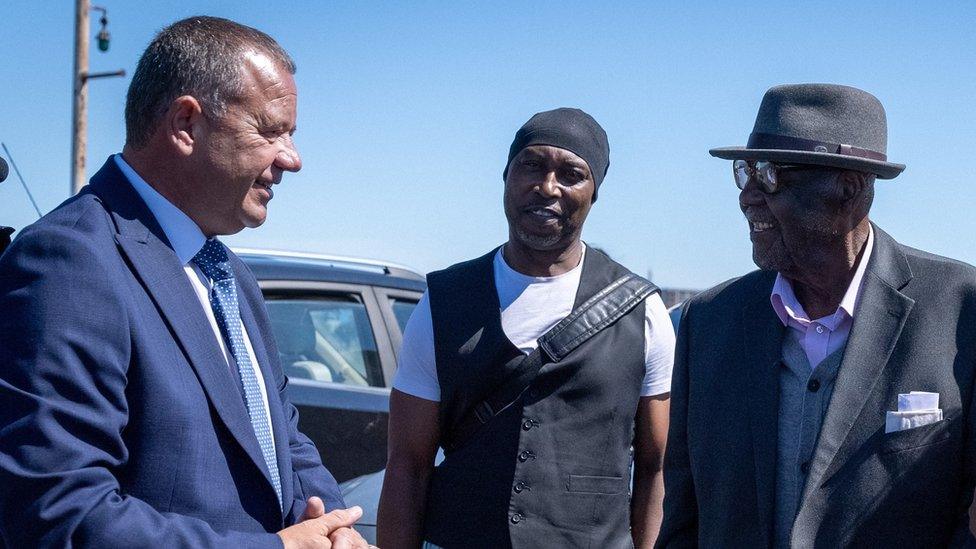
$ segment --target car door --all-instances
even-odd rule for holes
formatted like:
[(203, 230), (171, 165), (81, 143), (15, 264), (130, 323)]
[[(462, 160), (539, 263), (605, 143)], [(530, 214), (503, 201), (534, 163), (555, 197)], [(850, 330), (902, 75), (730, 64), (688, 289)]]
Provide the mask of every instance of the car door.
[[(402, 343), (402, 336), (409, 318), (422, 296), (422, 292), (396, 288), (375, 287), (374, 290), (381, 313), (389, 335), (390, 342), (394, 352), (394, 356), (398, 357), (400, 347)], [(395, 359), (388, 369), (384, 369), (387, 387), (391, 387), (396, 364)]]
[(385, 465), (389, 403), (388, 370), (395, 367), (395, 356), (384, 314), (372, 288), (366, 285), (324, 282), (262, 281), (262, 285), (284, 372), (289, 378), (289, 396), (300, 412), (299, 429), (315, 443), (326, 466), (339, 482), (382, 469)]

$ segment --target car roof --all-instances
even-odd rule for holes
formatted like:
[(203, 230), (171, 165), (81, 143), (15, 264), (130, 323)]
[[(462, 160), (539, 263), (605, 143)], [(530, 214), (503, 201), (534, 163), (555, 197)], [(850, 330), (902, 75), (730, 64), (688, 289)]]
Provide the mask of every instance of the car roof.
[(405, 266), (377, 260), (311, 253), (234, 247), (234, 251), (248, 266), (259, 281), (276, 280), (301, 281), (321, 281), (379, 286), (391, 288), (421, 291), (426, 289), (425, 277), (415, 270)]

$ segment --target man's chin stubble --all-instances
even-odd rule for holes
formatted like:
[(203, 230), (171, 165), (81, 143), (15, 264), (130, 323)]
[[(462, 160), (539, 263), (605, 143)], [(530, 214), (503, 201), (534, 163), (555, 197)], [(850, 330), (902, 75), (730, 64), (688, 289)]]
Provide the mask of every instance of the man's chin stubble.
[(760, 270), (767, 271), (781, 271), (786, 267), (787, 263), (783, 257), (775, 257), (775, 253), (771, 254), (767, 252), (760, 252), (754, 249), (753, 254), (753, 262)]
[(528, 233), (517, 227), (515, 231), (520, 241), (524, 243), (529, 247), (536, 250), (551, 250), (559, 242), (562, 237), (560, 234), (556, 234), (549, 236), (542, 236)]

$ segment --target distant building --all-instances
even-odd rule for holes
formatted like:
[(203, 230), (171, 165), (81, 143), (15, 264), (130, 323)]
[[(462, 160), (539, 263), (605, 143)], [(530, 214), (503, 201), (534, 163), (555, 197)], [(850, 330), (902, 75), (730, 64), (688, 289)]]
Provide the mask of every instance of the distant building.
[[(670, 288), (660, 287), (662, 301), (668, 309), (683, 302), (703, 291), (700, 289), (676, 288)], [(648, 269), (645, 276), (647, 280), (654, 281), (654, 274), (652, 269)]]
[(661, 297), (666, 307), (669, 308), (682, 302), (698, 294), (701, 290), (697, 289), (661, 288)]

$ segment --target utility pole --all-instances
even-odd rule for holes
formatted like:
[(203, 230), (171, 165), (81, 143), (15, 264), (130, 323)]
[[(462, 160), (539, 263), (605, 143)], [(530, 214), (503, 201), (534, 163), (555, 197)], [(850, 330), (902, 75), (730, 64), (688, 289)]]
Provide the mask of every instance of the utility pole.
[(100, 20), (101, 26), (97, 39), (99, 49), (104, 52), (108, 50), (110, 37), (107, 28), (107, 10), (102, 7), (90, 5), (90, 0), (76, 0), (74, 65), (73, 78), (72, 141), (72, 180), (71, 195), (77, 194), (85, 183), (85, 169), (87, 130), (87, 81), (90, 79), (126, 75), (124, 70), (101, 73), (89, 73), (88, 53), (89, 47), (90, 18), (89, 14), (91, 10), (99, 11), (102, 15)]

